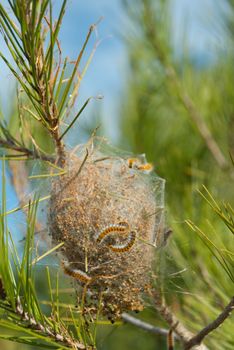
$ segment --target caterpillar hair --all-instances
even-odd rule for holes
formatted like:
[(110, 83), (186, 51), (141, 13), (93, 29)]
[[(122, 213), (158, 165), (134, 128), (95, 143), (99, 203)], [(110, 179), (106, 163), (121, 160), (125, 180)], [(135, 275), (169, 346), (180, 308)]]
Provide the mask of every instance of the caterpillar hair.
[(131, 168), (135, 168), (136, 167), (137, 169), (137, 164), (139, 164), (139, 159), (137, 158), (129, 158), (128, 160), (127, 158), (128, 167)]
[(116, 225), (110, 225), (102, 230), (96, 237), (96, 241), (99, 243), (103, 240), (110, 234), (115, 232), (120, 233), (127, 233), (129, 229), (129, 226), (127, 222), (120, 222)]
[(62, 262), (61, 262), (64, 273), (78, 280), (83, 283), (90, 283), (92, 279), (89, 275), (82, 271), (78, 269), (74, 269), (71, 267), (70, 266), (69, 262), (62, 260)]
[(128, 160), (127, 158), (128, 167), (132, 169), (143, 171), (145, 173), (150, 173), (154, 168), (152, 163), (142, 163), (142, 161), (140, 159), (136, 158), (129, 158)]
[(147, 163), (143, 164), (137, 165), (137, 169), (146, 173), (147, 173), (151, 172), (154, 168), (152, 164), (150, 163)]
[(129, 251), (133, 246), (135, 242), (136, 238), (136, 233), (135, 231), (131, 231), (126, 242), (124, 244), (118, 245), (108, 245), (108, 248), (114, 252), (119, 253), (121, 253)]
[(173, 331), (171, 328), (168, 333), (167, 340), (167, 349), (170, 350), (174, 350), (174, 342), (173, 335)]

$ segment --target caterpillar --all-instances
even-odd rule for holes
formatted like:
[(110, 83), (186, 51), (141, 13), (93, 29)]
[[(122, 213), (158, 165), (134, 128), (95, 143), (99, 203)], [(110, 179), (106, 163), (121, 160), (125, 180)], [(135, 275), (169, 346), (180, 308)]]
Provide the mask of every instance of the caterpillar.
[(142, 171), (146, 173), (148, 173), (152, 171), (154, 167), (153, 167), (152, 163), (142, 163), (140, 159), (136, 158), (130, 158), (127, 160), (128, 166), (129, 168), (138, 170)]
[(173, 335), (173, 331), (171, 328), (168, 333), (167, 340), (167, 349), (169, 350), (173, 350), (174, 348), (174, 342)]
[(89, 275), (82, 271), (78, 269), (75, 269), (71, 268), (69, 262), (62, 260), (61, 264), (65, 274), (66, 274), (80, 281), (81, 282), (86, 283), (86, 284), (91, 282), (92, 278)]
[(147, 163), (143, 164), (137, 165), (137, 169), (146, 172), (144, 173), (148, 173), (152, 171), (154, 167), (153, 166), (151, 163)]
[(129, 224), (126, 222), (120, 222), (116, 225), (110, 225), (102, 230), (96, 237), (96, 241), (99, 243), (104, 239), (110, 234), (114, 232), (121, 233), (126, 233), (129, 229)]
[(114, 252), (119, 253), (121, 253), (129, 251), (133, 246), (135, 242), (136, 238), (136, 233), (135, 231), (131, 231), (126, 242), (124, 244), (118, 245), (114, 245), (110, 244), (109, 243), (108, 248)]
[(113, 279), (125, 273), (125, 271), (114, 275), (97, 275), (93, 277), (91, 277), (87, 274), (84, 272), (80, 270), (71, 268), (68, 261), (62, 260), (61, 264), (65, 274), (66, 274), (74, 278), (79, 280), (81, 282), (86, 284), (86, 285), (90, 283), (91, 282), (93, 282), (98, 279)]
[(139, 159), (137, 158), (129, 158), (128, 160), (127, 158), (128, 167), (131, 168), (137, 168), (138, 165), (136, 164), (139, 164)]

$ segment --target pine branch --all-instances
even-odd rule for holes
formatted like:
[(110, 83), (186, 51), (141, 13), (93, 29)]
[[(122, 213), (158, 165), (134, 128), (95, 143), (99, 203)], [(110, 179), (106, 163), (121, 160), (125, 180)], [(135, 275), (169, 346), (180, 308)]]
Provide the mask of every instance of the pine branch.
[[(168, 324), (175, 334), (175, 340), (181, 340), (183, 344), (184, 350), (194, 349), (199, 350), (203, 350), (208, 349), (205, 345), (201, 343), (206, 336), (220, 326), (230, 315), (234, 308), (234, 296), (228, 305), (224, 309), (216, 319), (200, 331), (198, 334), (194, 335), (183, 326), (181, 322), (180, 322), (166, 305), (162, 298), (158, 294), (154, 294), (155, 307), (162, 317)], [(165, 329), (157, 327), (145, 322), (123, 312), (122, 317), (123, 321), (129, 323), (146, 331), (159, 335), (164, 336), (168, 336), (169, 331)]]
[[(66, 57), (62, 65), (62, 53), (58, 39), (59, 33), (67, 2), (67, 0), (63, 0), (60, 9), (57, 21), (53, 23), (53, 8), (51, 0), (43, 0), (39, 2), (23, 0), (17, 0), (13, 2), (8, 0), (13, 14), (9, 15), (3, 5), (0, 4), (0, 27), (3, 38), (17, 68), (14, 67), (0, 49), (0, 56), (19, 83), (31, 104), (30, 108), (27, 108), (29, 115), (36, 123), (40, 123), (48, 132), (54, 143), (57, 154), (56, 163), (60, 166), (65, 166), (66, 157), (65, 148), (63, 137), (72, 125), (69, 126), (63, 134), (60, 129), (62, 121), (67, 112), (74, 103), (78, 88), (91, 59), (89, 58), (84, 70), (80, 76), (78, 72), (80, 64), (90, 38), (96, 26), (95, 24), (91, 26), (69, 77), (64, 79), (68, 60)], [(20, 147), (6, 143), (1, 140), (1, 147), (15, 150), (30, 158), (48, 160), (49, 156), (42, 155), (35, 151), (31, 151), (24, 147)], [(87, 105), (86, 103), (78, 113), (76, 119), (83, 111)]]
[(215, 320), (205, 327), (196, 335), (186, 342), (185, 345), (184, 349), (187, 350), (188, 350), (201, 343), (206, 336), (217, 328), (229, 317), (232, 312), (234, 308), (234, 298), (233, 296), (231, 300), (229, 303)]
[[(55, 158), (51, 156), (41, 153), (39, 153), (36, 149), (32, 150), (22, 145), (16, 145), (15, 143), (11, 142), (8, 141), (10, 140), (5, 140), (1, 138), (0, 139), (0, 147), (3, 148), (10, 150), (13, 150), (20, 153), (20, 155), (16, 155), (15, 157), (20, 157), (25, 156), (29, 159), (33, 159), (35, 160), (39, 159), (45, 161), (53, 163), (55, 163)], [(6, 158), (8, 157), (7, 155)]]
[[(173, 331), (179, 337), (183, 344), (185, 346), (190, 339), (194, 337), (194, 336), (177, 318), (166, 304), (162, 297), (160, 293), (149, 291), (149, 294), (153, 297), (154, 303), (156, 309), (164, 320), (166, 321), (169, 326)], [(200, 350), (208, 350), (208, 348), (203, 344), (199, 344), (193, 349)]]

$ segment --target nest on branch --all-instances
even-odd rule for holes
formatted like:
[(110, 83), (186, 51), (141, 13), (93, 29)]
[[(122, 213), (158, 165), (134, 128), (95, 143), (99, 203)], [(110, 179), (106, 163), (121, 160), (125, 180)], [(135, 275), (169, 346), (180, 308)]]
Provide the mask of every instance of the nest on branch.
[(114, 319), (119, 317), (124, 310), (142, 310), (143, 306), (142, 294), (150, 282), (151, 266), (155, 250), (154, 246), (159, 246), (162, 238), (163, 222), (163, 191), (164, 181), (153, 174), (149, 164), (142, 158), (131, 158), (125, 154), (120, 155), (103, 141), (96, 144), (90, 143), (80, 146), (76, 154), (70, 154), (66, 174), (53, 181), (48, 215), (49, 227), (53, 243), (65, 242), (61, 250), (63, 271), (75, 279), (78, 291), (85, 294), (87, 310), (92, 310), (95, 314), (101, 306), (102, 313)]

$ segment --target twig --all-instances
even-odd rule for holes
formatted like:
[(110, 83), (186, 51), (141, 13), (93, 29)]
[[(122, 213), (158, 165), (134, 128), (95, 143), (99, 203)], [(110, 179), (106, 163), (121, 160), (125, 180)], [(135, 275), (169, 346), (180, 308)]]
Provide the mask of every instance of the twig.
[(27, 148), (23, 146), (19, 146), (1, 138), (0, 139), (0, 148), (11, 149), (9, 150), (14, 150), (26, 156), (30, 159), (39, 159), (45, 161), (52, 162), (50, 163), (55, 163), (55, 158), (51, 156), (40, 153), (35, 150), (34, 151)]
[[(31, 315), (24, 311), (24, 308), (19, 297), (17, 299), (16, 309), (15, 311), (8, 308), (8, 312), (9, 310), (12, 315), (17, 315), (21, 317), (21, 322), (25, 322), (24, 327), (26, 328), (24, 329), (30, 328), (33, 332), (37, 331), (39, 335), (40, 334), (45, 336), (45, 335), (49, 337), (62, 345), (63, 344), (66, 346), (77, 349), (83, 349), (82, 344), (73, 339), (70, 335), (66, 330), (61, 328), (56, 330), (50, 325), (45, 323), (43, 324), (39, 322)], [(3, 310), (5, 309), (5, 305), (0, 305)], [(7, 303), (6, 305), (6, 309), (8, 307)], [(27, 328), (25, 327), (25, 323), (26, 325), (27, 323)], [(63, 334), (62, 331), (66, 331)]]
[(51, 131), (52, 138), (54, 139), (55, 144), (57, 152), (57, 154), (58, 158), (56, 162), (58, 165), (59, 166), (63, 168), (65, 167), (66, 156), (65, 151), (65, 147), (63, 141), (60, 139), (58, 127), (55, 128), (55, 129)]
[(196, 335), (193, 337), (187, 342), (186, 343), (184, 349), (187, 350), (191, 349), (192, 348), (196, 345), (200, 344), (205, 337), (211, 332), (220, 326), (230, 315), (234, 308), (234, 298), (233, 296), (231, 300), (229, 303), (215, 320), (208, 325), (204, 328)]
[[(169, 330), (162, 328), (156, 327), (150, 324), (136, 318), (126, 313), (123, 313), (122, 316), (123, 321), (131, 324), (142, 329), (158, 335), (164, 336), (168, 336)], [(175, 334), (175, 339), (179, 340), (180, 338), (176, 335)]]
[[(174, 333), (179, 337), (184, 345), (185, 346), (194, 336), (194, 334), (184, 327), (184, 326), (176, 317), (165, 303), (160, 293), (155, 293), (154, 294), (152, 290), (148, 290), (149, 294), (154, 298), (155, 306), (155, 307), (161, 316), (167, 323), (171, 329), (173, 329)], [(198, 344), (200, 345), (195, 345), (194, 350), (208, 350), (208, 348), (203, 344)]]

